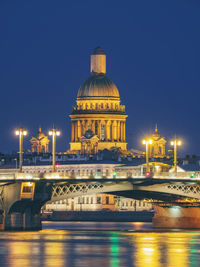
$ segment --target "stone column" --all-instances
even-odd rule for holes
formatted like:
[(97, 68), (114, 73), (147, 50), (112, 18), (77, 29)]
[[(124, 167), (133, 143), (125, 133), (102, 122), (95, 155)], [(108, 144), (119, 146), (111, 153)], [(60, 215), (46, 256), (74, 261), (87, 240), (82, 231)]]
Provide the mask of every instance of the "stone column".
[(119, 121), (119, 140), (122, 141), (122, 134), (121, 125), (121, 121)]
[(118, 121), (116, 121), (116, 128), (115, 126), (116, 132), (116, 138), (115, 138), (118, 142)]
[(125, 143), (126, 141), (126, 136), (125, 125), (126, 125), (124, 120), (123, 125), (123, 138)]
[(120, 123), (121, 122), (117, 121), (117, 141), (119, 141), (120, 137)]
[(80, 120), (77, 121), (78, 127), (78, 141), (81, 137), (81, 125)]
[(115, 121), (113, 122), (114, 126), (113, 129), (114, 127), (114, 137), (113, 135), (114, 140), (117, 140), (117, 121)]
[(161, 153), (163, 157), (165, 154), (165, 145), (163, 143), (161, 146)]
[(95, 120), (92, 120), (92, 130), (95, 135)]
[(85, 122), (86, 121), (82, 120), (82, 137), (84, 135), (85, 131)]
[(112, 119), (111, 124), (111, 139), (113, 143), (114, 141), (114, 121)]
[(78, 124), (77, 126), (77, 121), (74, 121), (75, 135), (74, 133), (75, 137), (75, 139), (74, 137), (75, 142), (77, 142), (78, 132), (78, 126), (77, 128)]
[(104, 126), (105, 132), (105, 141), (109, 140), (108, 139), (108, 129), (107, 128), (108, 122), (109, 121), (105, 120), (105, 128)]
[(111, 120), (107, 121), (107, 140), (110, 140), (111, 138), (111, 127), (110, 129), (111, 125), (111, 121), (109, 121)]
[(72, 121), (71, 128), (71, 141), (74, 142), (74, 121)]
[(80, 137), (82, 137), (82, 120), (80, 120)]
[(120, 121), (120, 130), (121, 142), (123, 142), (123, 123), (124, 122)]
[(99, 119), (98, 124), (98, 136), (101, 141), (101, 121)]

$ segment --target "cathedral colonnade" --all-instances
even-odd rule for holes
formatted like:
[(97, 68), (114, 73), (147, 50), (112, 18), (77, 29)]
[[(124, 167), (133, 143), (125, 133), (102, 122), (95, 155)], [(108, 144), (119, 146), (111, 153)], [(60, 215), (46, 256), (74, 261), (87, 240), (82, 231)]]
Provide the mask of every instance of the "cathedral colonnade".
[(105, 141), (110, 141), (115, 142), (113, 141), (120, 142), (124, 142), (126, 141), (125, 128), (125, 120), (118, 120), (108, 119), (104, 120), (96, 119), (87, 119), (89, 120), (83, 119), (78, 119), (76, 120), (72, 120), (71, 134), (71, 138), (72, 142), (78, 142), (85, 132), (90, 129), (94, 134), (98, 136), (100, 140)]

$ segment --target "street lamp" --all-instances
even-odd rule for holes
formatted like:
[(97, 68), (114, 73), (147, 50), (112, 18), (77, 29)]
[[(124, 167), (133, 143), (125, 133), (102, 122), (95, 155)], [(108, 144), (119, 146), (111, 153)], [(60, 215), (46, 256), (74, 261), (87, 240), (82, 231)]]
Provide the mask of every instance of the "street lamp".
[(23, 156), (23, 136), (26, 136), (28, 134), (27, 130), (21, 127), (17, 129), (16, 128), (15, 135), (18, 136), (19, 136), (19, 171), (22, 172)]
[(177, 173), (177, 146), (181, 146), (182, 144), (181, 140), (180, 140), (176, 138), (170, 142), (171, 146), (174, 146), (174, 172)]
[(143, 141), (142, 139), (142, 144), (145, 145), (146, 145), (146, 160), (147, 172), (149, 172), (149, 145), (152, 144), (152, 140), (150, 139), (144, 139)]
[(54, 127), (49, 131), (48, 135), (49, 134), (51, 137), (52, 135), (52, 172), (55, 172), (56, 168), (55, 167), (55, 157), (56, 141), (56, 137), (59, 136), (60, 136), (61, 132), (57, 129)]

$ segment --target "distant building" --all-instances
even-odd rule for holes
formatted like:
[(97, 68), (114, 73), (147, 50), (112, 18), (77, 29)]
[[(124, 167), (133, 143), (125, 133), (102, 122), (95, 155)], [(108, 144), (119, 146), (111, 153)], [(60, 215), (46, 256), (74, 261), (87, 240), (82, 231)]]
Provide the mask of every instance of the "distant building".
[(49, 143), (50, 141), (46, 135), (42, 132), (41, 128), (39, 128), (39, 130), (36, 136), (31, 138), (30, 143), (31, 141), (31, 150), (32, 152), (41, 153), (48, 153), (49, 149)]
[(164, 137), (161, 136), (158, 131), (157, 125), (156, 124), (155, 131), (155, 132), (148, 138), (152, 140), (152, 144), (149, 145), (149, 157), (152, 158), (161, 158), (166, 157), (166, 153), (165, 149), (166, 143), (167, 142)]
[(116, 86), (106, 75), (106, 55), (100, 47), (97, 47), (91, 56), (91, 76), (83, 83), (79, 89), (77, 97), (77, 103), (70, 116), (71, 120), (71, 134), (70, 151), (81, 151), (81, 153), (92, 154), (96, 154), (98, 151), (115, 147), (119, 147), (122, 151), (126, 151), (127, 146), (125, 133), (126, 121), (127, 116), (125, 112), (125, 106), (120, 105), (120, 97), (119, 92)]
[(86, 195), (86, 196), (70, 198), (54, 202), (49, 202), (43, 207), (43, 211), (100, 211), (104, 210), (117, 211), (135, 211), (152, 210), (152, 204), (148, 202), (140, 200), (130, 199), (131, 198), (120, 197), (108, 194), (98, 194), (94, 195)]

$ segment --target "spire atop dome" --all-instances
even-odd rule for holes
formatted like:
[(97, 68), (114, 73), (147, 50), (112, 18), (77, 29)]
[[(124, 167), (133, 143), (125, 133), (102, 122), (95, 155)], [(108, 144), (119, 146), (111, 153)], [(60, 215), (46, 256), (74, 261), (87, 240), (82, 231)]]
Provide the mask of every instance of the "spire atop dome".
[(91, 62), (90, 71), (92, 75), (105, 74), (106, 74), (106, 55), (104, 51), (101, 47), (100, 48), (99, 46), (94, 49), (92, 54), (91, 55)]
[(158, 133), (158, 127), (156, 122), (155, 129), (155, 133)]
[(93, 55), (105, 55), (105, 53), (103, 49), (99, 46), (97, 47), (93, 50), (92, 56)]

